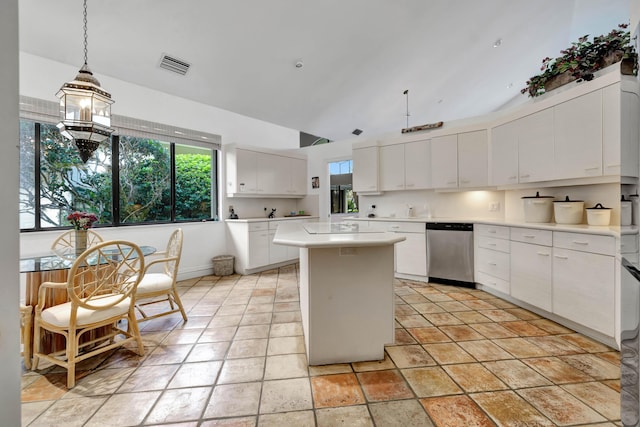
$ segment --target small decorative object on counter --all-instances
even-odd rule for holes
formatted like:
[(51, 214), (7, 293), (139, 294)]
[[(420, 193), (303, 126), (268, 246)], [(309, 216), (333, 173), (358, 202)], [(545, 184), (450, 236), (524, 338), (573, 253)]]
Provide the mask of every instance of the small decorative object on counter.
[(371, 205), (368, 211), (368, 218), (373, 218), (377, 215), (375, 213), (376, 205)]
[(620, 226), (628, 226), (632, 224), (632, 201), (625, 199), (625, 195), (622, 195), (621, 199), (620, 222)]
[(525, 222), (532, 223), (547, 223), (551, 221), (553, 210), (553, 196), (541, 196), (537, 191), (535, 196), (528, 196), (522, 197), (524, 206)]
[(233, 208), (232, 210), (231, 208), (230, 213), (229, 219), (237, 219), (239, 218), (237, 214), (235, 212)]
[(276, 217), (275, 216), (276, 208), (272, 208), (271, 211), (271, 212), (268, 216), (268, 218), (272, 219)]
[(594, 207), (586, 209), (587, 213), (587, 221), (588, 225), (601, 226), (608, 226), (610, 222), (610, 218), (611, 208), (605, 208), (601, 203), (597, 203)]
[(577, 200), (570, 200), (568, 195), (564, 201), (554, 201), (554, 214), (556, 223), (561, 224), (580, 224), (583, 222), (584, 206), (584, 202)]

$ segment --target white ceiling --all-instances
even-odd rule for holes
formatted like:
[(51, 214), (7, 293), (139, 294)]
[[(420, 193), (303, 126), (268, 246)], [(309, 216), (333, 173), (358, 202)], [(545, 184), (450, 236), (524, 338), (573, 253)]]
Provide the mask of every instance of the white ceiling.
[[(88, 0), (89, 65), (99, 79), (105, 75), (337, 141), (350, 137), (354, 127), (364, 130), (363, 137), (398, 131), (407, 126), (407, 98), (402, 91), (409, 89), (409, 126), (468, 117), (495, 111), (508, 103), (527, 101), (520, 91), (529, 77), (538, 72), (543, 56), (555, 57), (581, 35), (602, 35), (629, 19), (628, 0), (130, 0)], [(82, 33), (82, 0), (20, 0), (20, 51), (81, 67), (83, 60)], [(158, 67), (163, 52), (193, 64), (185, 77), (171, 73)], [(492, 47), (498, 38), (503, 40), (498, 48)], [(294, 66), (298, 60), (305, 64), (301, 69)], [(59, 85), (51, 89), (53, 99)], [(117, 93), (113, 110), (117, 114)]]

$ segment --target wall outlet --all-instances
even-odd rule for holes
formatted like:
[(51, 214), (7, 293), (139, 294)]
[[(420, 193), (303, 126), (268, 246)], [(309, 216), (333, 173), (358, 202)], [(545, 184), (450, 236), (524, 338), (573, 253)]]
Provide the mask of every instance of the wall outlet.
[(488, 210), (492, 212), (495, 212), (500, 210), (500, 202), (490, 202), (489, 205)]
[(233, 205), (230, 205), (228, 206), (229, 212), (232, 212), (234, 209)]

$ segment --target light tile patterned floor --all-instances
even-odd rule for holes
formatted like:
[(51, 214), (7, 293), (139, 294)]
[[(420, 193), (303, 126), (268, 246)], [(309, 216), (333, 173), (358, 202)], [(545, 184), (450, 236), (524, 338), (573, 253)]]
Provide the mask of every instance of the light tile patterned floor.
[(56, 367), (45, 367), (37, 372), (24, 372), (22, 379), (22, 425), (35, 426), (58, 425), (112, 426), (157, 425), (202, 426), (448, 426), (568, 426), (579, 425), (620, 426), (619, 397), (620, 385), (619, 352), (479, 290), (403, 281), (396, 282), (396, 343), (387, 347), (384, 361), (307, 367), (299, 307), (297, 266), (291, 266), (252, 276), (204, 277), (179, 283), (189, 317), (187, 324), (178, 316), (161, 318), (141, 324), (146, 353), (142, 358), (125, 348), (84, 362), (79, 371), (77, 386), (67, 392), (64, 371)]

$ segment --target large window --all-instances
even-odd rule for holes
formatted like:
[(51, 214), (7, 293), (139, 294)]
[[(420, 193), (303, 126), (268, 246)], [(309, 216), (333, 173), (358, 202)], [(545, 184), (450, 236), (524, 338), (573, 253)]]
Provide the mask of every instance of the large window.
[(80, 160), (75, 145), (62, 137), (55, 125), (21, 119), (20, 128), (20, 225), (22, 230), (37, 230), (68, 227), (67, 215), (76, 210), (91, 212), (98, 215), (98, 225), (116, 225), (186, 221), (197, 221), (217, 219), (217, 149), (195, 144), (162, 141), (147, 137), (120, 135), (103, 142), (86, 164)]

